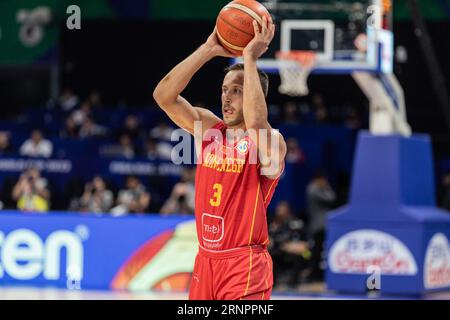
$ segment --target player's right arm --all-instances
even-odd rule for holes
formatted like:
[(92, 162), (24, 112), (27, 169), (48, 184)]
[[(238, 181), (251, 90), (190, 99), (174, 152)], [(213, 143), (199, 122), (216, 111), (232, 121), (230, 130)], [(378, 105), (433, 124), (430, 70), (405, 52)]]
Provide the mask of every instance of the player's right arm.
[(153, 96), (157, 103), (165, 112), (175, 124), (194, 135), (194, 121), (202, 121), (202, 133), (209, 128), (221, 120), (207, 109), (192, 106), (181, 94), (184, 90), (194, 75), (203, 65), (216, 56), (232, 57), (232, 54), (225, 50), (219, 43), (214, 30), (205, 43), (199, 47), (196, 51), (172, 69), (159, 83), (153, 92)]

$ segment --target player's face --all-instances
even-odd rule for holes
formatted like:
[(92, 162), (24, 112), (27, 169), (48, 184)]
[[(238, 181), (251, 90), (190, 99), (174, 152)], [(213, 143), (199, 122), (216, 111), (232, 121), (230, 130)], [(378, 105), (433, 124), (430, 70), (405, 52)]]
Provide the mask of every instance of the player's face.
[(242, 104), (243, 106), (243, 91), (244, 75), (243, 71), (235, 70), (236, 71), (231, 71), (226, 74), (222, 86), (222, 106), (223, 120), (227, 126), (236, 126), (241, 124), (244, 122), (243, 111)]

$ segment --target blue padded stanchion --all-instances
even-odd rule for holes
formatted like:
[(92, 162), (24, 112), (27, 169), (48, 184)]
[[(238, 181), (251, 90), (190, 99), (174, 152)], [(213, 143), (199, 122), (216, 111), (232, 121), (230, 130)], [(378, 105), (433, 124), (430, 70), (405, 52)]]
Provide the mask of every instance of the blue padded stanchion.
[(326, 282), (329, 290), (360, 293), (375, 289), (385, 294), (421, 295), (428, 292), (450, 290), (450, 212), (436, 208), (433, 165), (430, 138), (426, 135), (414, 135), (408, 138), (399, 135), (375, 136), (367, 132), (360, 132), (358, 139), (349, 204), (330, 213), (327, 223), (327, 232), (326, 247), (327, 259)]

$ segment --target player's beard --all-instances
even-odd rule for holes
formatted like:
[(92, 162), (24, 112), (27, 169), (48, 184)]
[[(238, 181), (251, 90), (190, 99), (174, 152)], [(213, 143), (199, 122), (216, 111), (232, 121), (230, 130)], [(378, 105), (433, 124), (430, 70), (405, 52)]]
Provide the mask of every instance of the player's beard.
[(223, 119), (225, 124), (230, 127), (237, 126), (243, 123), (244, 122), (243, 113), (241, 112), (237, 112), (235, 109), (232, 117), (228, 116), (226, 117), (225, 113), (224, 115), (223, 113)]

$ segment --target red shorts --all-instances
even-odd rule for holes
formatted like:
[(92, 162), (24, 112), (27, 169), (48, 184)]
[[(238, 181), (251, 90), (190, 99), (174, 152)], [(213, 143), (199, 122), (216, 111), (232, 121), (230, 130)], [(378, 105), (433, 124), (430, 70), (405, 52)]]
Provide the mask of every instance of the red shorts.
[(272, 260), (266, 249), (260, 246), (251, 246), (222, 251), (212, 251), (199, 247), (199, 252), (196, 258), (190, 287), (189, 296), (189, 300), (236, 300), (240, 299), (255, 300), (266, 300), (270, 299), (273, 283)]

